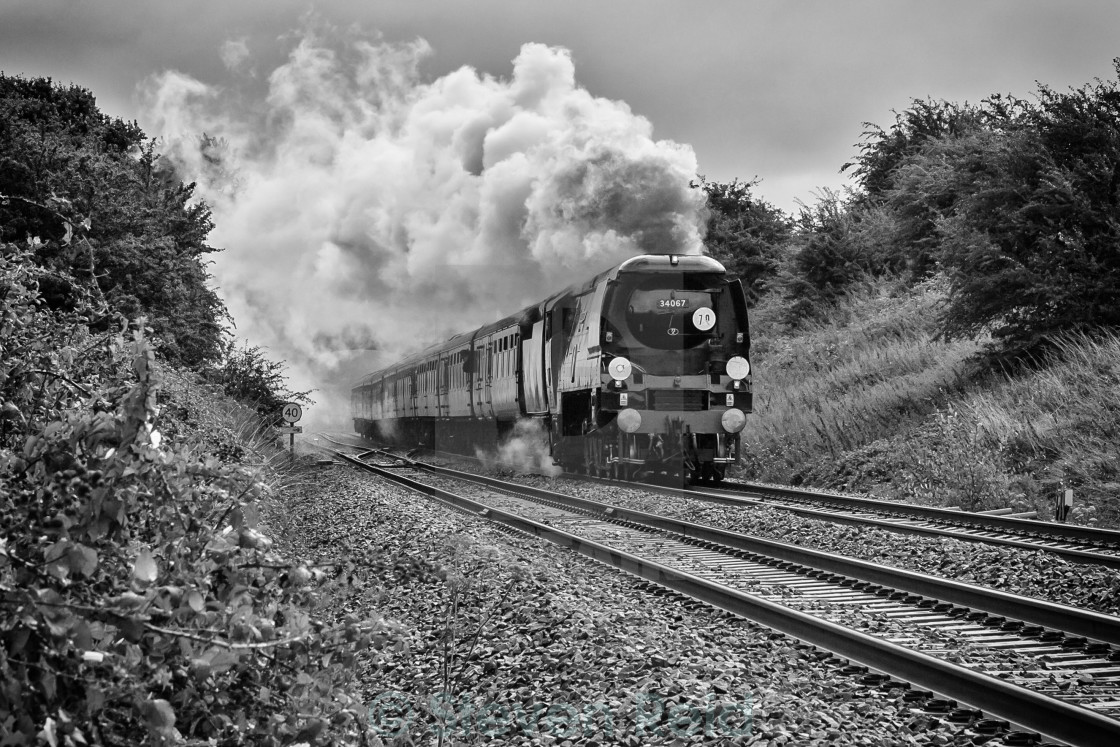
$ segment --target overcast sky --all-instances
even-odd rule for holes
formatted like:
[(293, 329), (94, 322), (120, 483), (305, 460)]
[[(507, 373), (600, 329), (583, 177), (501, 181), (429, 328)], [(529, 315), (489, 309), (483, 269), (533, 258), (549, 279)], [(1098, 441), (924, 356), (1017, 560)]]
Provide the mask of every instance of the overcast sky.
[(512, 61), (526, 41), (570, 49), (578, 83), (595, 96), (623, 101), (652, 123), (654, 136), (692, 146), (702, 175), (715, 181), (762, 179), (754, 193), (790, 212), (796, 200), (811, 201), (816, 188), (843, 184), (840, 166), (852, 157), (865, 121), (886, 125), (913, 97), (975, 102), (994, 91), (1029, 97), (1038, 81), (1059, 89), (1113, 76), (1112, 59), (1120, 54), (1120, 3), (1115, 0), (921, 0), (575, 0), (536, 2), (529, 0), (195, 0), (188, 2), (133, 0), (0, 0), (0, 68), (4, 73), (51, 77), (92, 89), (106, 114), (137, 120), (151, 134), (136, 88), (156, 73), (174, 69), (210, 85), (221, 85), (231, 74), (226, 63), (232, 47), (248, 52), (247, 64), (264, 76), (283, 60), (306, 13), (313, 9), (322, 20), (342, 26), (354, 24), (391, 42), (425, 39), (433, 49), (421, 70), (430, 79), (466, 65), (499, 78), (510, 78)]

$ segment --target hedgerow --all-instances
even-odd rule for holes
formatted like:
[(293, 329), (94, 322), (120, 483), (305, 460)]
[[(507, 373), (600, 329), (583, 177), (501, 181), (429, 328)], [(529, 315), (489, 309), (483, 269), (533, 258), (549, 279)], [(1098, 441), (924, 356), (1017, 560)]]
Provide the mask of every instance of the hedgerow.
[(334, 573), (280, 555), (256, 524), (257, 506), (270, 489), (251, 461), (225, 461), (245, 454), (229, 448), (229, 438), (202, 440), (188, 423), (205, 429), (204, 416), (179, 387), (161, 390), (161, 375), (143, 323), (120, 321), (107, 331), (91, 332), (89, 299), (64, 312), (46, 308), (37, 286), (45, 270), (31, 260), (29, 250), (0, 244), (0, 715), (0, 744), (261, 744), (361, 742), (364, 736), (362, 705), (348, 694), (358, 651), (399, 642), (389, 623), (352, 617), (329, 622), (321, 616), (320, 598)]

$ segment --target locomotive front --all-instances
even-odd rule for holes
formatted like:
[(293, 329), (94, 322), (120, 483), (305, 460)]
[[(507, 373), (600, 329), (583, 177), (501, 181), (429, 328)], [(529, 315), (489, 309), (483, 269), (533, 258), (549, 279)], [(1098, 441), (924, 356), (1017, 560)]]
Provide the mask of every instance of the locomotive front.
[(717, 260), (701, 256), (650, 255), (630, 259), (604, 279), (599, 310), (599, 385), (584, 434), (585, 458), (592, 471), (626, 477), (659, 472), (684, 475), (694, 480), (722, 480), (728, 465), (739, 463), (740, 434), (752, 409), (752, 386), (749, 353), (750, 341), (745, 296), (740, 281), (730, 278)]

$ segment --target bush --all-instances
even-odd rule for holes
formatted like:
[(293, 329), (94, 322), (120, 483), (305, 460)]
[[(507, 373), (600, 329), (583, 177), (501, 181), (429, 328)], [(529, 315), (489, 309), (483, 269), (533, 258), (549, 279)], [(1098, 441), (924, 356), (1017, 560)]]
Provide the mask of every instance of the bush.
[(233, 340), (222, 343), (220, 358), (202, 372), (205, 380), (219, 387), (224, 394), (254, 409), (271, 424), (278, 422), (278, 415), (284, 402), (295, 402), (306, 405), (312, 402), (309, 398), (310, 391), (294, 392), (287, 388), (283, 364), (268, 359), (261, 348), (243, 343), (239, 348)]
[(87, 293), (103, 302), (109, 311), (132, 318), (144, 315), (161, 343), (159, 354), (172, 361), (196, 367), (215, 358), (228, 317), (224, 305), (211, 287), (202, 257), (217, 250), (205, 243), (212, 225), (208, 206), (194, 198), (194, 186), (181, 183), (137, 125), (109, 118), (98, 110), (92, 93), (77, 86), (58, 86), (49, 79), (26, 79), (0, 74), (0, 243), (31, 241), (35, 263), (51, 271), (39, 283), (43, 300), (58, 310), (72, 307), (75, 294)]
[(839, 193), (825, 190), (814, 206), (803, 206), (796, 223), (796, 233), (791, 241), (792, 253), (781, 275), (782, 295), (788, 301), (787, 321), (794, 324), (819, 318), (846, 293), (862, 282), (884, 273), (887, 268), (871, 225), (864, 219), (871, 216), (864, 209), (847, 204)]
[(692, 186), (706, 190), (709, 215), (704, 243), (708, 254), (721, 262), (732, 273), (741, 278), (747, 296), (748, 304), (752, 305), (769, 290), (778, 272), (785, 243), (791, 234), (792, 222), (781, 210), (752, 195), (750, 190), (758, 183), (734, 181), (728, 184), (708, 182), (701, 177), (700, 183)]
[(0, 710), (13, 716), (0, 722), (0, 741), (5, 743), (98, 744), (159, 744), (184, 738), (218, 744), (356, 741), (364, 732), (361, 705), (347, 694), (360, 649), (395, 644), (397, 634), (385, 623), (349, 617), (331, 626), (315, 616), (325, 573), (275, 553), (270, 539), (254, 527), (257, 503), (269, 490), (260, 475), (245, 465), (223, 463), (214, 454), (199, 450), (181, 424), (166, 417), (192, 407), (170, 393), (161, 400), (154, 354), (141, 328), (123, 323), (111, 332), (91, 333), (82, 303), (62, 315), (46, 308), (35, 286), (43, 272), (24, 251), (8, 246), (0, 256), (0, 555)]
[(1040, 85), (1036, 104), (994, 95), (976, 109), (941, 106), (910, 112), (889, 134), (880, 130), (865, 147), (857, 174), (865, 183), (864, 201), (886, 206), (896, 214), (900, 245), (912, 253), (919, 267), (943, 270), (950, 281), (950, 302), (942, 316), (941, 331), (948, 338), (991, 337), (990, 351), (1001, 356), (1026, 357), (1046, 347), (1051, 339), (1068, 332), (1120, 327), (1120, 216), (1117, 211), (1117, 176), (1120, 172), (1120, 57), (1114, 62), (1119, 80), (1103, 81), (1061, 93)]

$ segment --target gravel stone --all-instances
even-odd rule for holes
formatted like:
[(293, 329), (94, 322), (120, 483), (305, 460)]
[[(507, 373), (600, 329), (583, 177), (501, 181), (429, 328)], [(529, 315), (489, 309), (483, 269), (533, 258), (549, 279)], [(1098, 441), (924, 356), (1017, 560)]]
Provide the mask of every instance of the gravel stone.
[[(780, 634), (661, 589), (543, 541), (496, 526), (349, 468), (308, 471), (263, 518), (276, 541), (333, 577), (323, 588), (323, 615), (392, 620), (399, 625), (408, 645), (371, 651), (362, 664), (362, 695), (370, 705), (372, 731), (386, 744), (436, 744), (440, 712), (451, 744), (498, 742), (504, 744), (841, 744), (846, 745), (969, 744), (971, 737), (959, 728), (914, 712), (898, 686), (885, 690), (839, 671), (845, 663)], [(591, 487), (559, 480), (551, 485)], [(453, 707), (439, 693), (449, 688)], [(649, 495), (625, 499), (651, 502)], [(734, 730), (747, 717), (747, 729)]]

